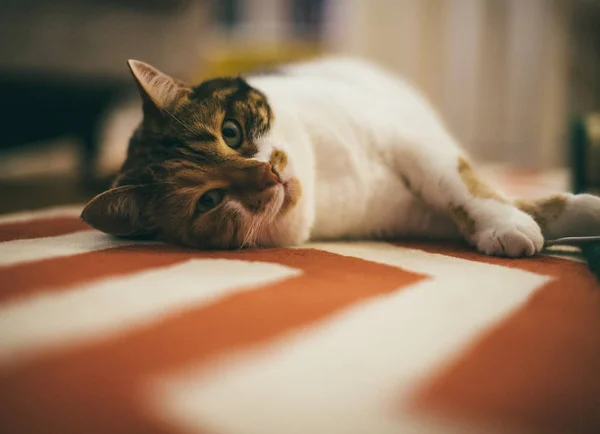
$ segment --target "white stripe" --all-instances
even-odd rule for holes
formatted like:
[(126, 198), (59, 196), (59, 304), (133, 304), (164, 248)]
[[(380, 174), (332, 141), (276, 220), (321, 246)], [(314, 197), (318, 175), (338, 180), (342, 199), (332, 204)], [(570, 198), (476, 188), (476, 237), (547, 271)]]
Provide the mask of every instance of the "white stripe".
[(260, 284), (264, 284), (299, 275), (301, 271), (276, 264), (219, 259), (197, 259), (173, 266), (160, 268), (125, 277), (109, 279), (70, 290), (38, 295), (0, 307), (0, 361), (7, 362), (42, 350), (76, 343), (108, 334), (122, 332), (126, 329), (161, 320), (163, 316), (185, 309), (213, 302), (219, 298), (235, 292), (249, 290)]
[[(449, 426), (435, 428), (434, 422), (404, 410), (403, 404), (422, 380), (450, 361), (483, 332), (521, 306), (534, 291), (550, 278), (524, 271), (377, 243), (315, 245), (321, 249), (427, 274), (433, 277), (396, 292), (365, 301), (320, 323), (281, 339), (267, 348), (263, 347), (236, 358), (216, 362), (218, 368), (167, 380), (158, 387), (158, 406), (172, 422), (192, 432), (199, 429), (226, 434), (337, 433), (351, 434), (449, 432)], [(462, 426), (457, 432), (468, 432)]]
[(8, 266), (28, 262), (74, 255), (135, 244), (152, 244), (149, 242), (142, 243), (131, 240), (121, 239), (114, 238), (95, 230), (86, 230), (58, 236), (0, 242), (0, 266)]
[(38, 210), (24, 211), (15, 213), (7, 214), (0, 216), (0, 224), (3, 224), (19, 222), (23, 222), (40, 219), (48, 219), (58, 217), (79, 217), (84, 205), (75, 204), (77, 205), (66, 205)]

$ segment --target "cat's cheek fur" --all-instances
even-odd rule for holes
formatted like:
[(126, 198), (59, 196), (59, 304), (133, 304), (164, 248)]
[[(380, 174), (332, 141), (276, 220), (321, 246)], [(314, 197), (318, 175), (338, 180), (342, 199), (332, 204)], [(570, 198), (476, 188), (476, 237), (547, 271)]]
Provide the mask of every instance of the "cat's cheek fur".
[(274, 141), (267, 136), (262, 136), (254, 140), (254, 144), (257, 149), (257, 153), (251, 158), (257, 161), (264, 162), (269, 162), (270, 156), (275, 146)]

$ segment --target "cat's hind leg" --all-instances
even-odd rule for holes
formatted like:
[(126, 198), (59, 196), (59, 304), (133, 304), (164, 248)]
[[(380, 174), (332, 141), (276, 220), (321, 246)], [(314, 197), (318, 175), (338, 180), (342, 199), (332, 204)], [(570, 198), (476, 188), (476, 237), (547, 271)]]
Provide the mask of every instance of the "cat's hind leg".
[(573, 237), (600, 236), (600, 198), (589, 194), (575, 194), (564, 193), (534, 200), (518, 200), (514, 203), (522, 210), (532, 216), (540, 226), (546, 239), (553, 239)]

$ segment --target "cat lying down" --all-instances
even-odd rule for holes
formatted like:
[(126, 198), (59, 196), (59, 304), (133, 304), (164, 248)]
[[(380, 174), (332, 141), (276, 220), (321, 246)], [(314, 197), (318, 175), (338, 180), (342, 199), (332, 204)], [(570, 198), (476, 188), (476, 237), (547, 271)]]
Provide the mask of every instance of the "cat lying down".
[(533, 255), (543, 249), (544, 239), (600, 234), (600, 199), (590, 195), (558, 195), (534, 201), (512, 200), (491, 188), (476, 175), (462, 149), (424, 98), (410, 85), (372, 65), (358, 60), (330, 58), (283, 67), (274, 75), (216, 78), (192, 87), (134, 59), (128, 63), (139, 86), (143, 104), (144, 119), (132, 135), (127, 157), (112, 188), (89, 201), (82, 214), (83, 221), (104, 232), (119, 236), (149, 236), (171, 243), (203, 249), (225, 249), (295, 245), (311, 239), (422, 238), (438, 239), (463, 237), (484, 254), (516, 257)]

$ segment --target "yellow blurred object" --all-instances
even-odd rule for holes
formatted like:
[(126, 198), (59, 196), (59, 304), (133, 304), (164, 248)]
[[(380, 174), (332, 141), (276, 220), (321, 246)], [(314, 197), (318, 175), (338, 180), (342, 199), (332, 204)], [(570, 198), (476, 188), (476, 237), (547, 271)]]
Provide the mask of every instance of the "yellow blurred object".
[(275, 67), (281, 64), (295, 61), (306, 60), (322, 55), (322, 49), (318, 44), (302, 43), (294, 43), (281, 46), (269, 47), (240, 47), (217, 50), (213, 52), (202, 62), (203, 66), (202, 70), (194, 76), (194, 82), (198, 82), (212, 77), (237, 75), (260, 69)]

